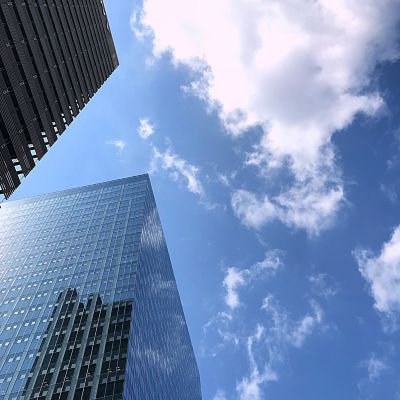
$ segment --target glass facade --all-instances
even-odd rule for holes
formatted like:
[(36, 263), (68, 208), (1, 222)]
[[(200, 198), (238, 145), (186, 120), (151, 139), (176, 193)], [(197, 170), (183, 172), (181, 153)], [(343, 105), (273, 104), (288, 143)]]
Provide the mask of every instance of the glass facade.
[(154, 198), (148, 175), (133, 177), (4, 204), (0, 213), (0, 399), (45, 399), (101, 399), (114, 400), (201, 399), (200, 379)]

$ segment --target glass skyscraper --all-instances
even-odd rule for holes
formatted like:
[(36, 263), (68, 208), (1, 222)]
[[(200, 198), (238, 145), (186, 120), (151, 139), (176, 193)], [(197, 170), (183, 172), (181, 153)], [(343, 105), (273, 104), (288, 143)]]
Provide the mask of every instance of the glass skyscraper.
[(0, 213), (0, 398), (6, 400), (28, 399), (49, 400), (105, 399), (110, 400), (196, 400), (201, 399), (199, 374), (148, 175), (142, 175), (3, 204)]

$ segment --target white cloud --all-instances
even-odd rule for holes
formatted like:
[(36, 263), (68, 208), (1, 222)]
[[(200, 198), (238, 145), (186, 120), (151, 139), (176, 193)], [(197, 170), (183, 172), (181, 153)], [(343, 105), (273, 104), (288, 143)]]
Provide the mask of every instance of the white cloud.
[(213, 400), (227, 400), (226, 393), (224, 391), (220, 390), (219, 389), (215, 395), (214, 394)]
[(118, 151), (118, 152), (122, 152), (125, 148), (127, 144), (126, 142), (120, 139), (116, 140), (108, 141), (105, 143), (108, 145), (114, 146)]
[[(254, 283), (282, 268), (281, 253), (277, 250), (267, 252), (263, 260), (245, 269), (229, 268), (226, 272), (223, 284), (226, 291), (225, 298), (226, 310), (219, 313), (204, 326), (203, 331), (208, 340), (212, 339), (212, 345), (209, 350), (203, 341), (202, 352), (203, 356), (216, 357), (220, 351), (229, 346), (237, 351), (245, 344), (249, 369), (238, 381), (236, 388), (236, 398), (240, 400), (260, 400), (265, 398), (265, 389), (268, 384), (279, 379), (278, 371), (282, 365), (286, 363), (288, 356), (288, 352), (292, 349), (299, 349), (304, 346), (308, 338), (317, 332), (326, 330), (328, 326), (325, 322), (324, 313), (319, 303), (313, 299), (309, 299), (309, 310), (294, 319), (286, 308), (280, 305), (274, 296), (270, 294), (262, 297), (261, 306), (253, 307), (241, 312), (235, 310), (240, 306), (250, 306), (246, 301)], [(240, 298), (239, 291), (247, 289), (246, 297)], [(326, 278), (320, 276), (314, 280), (318, 281), (318, 287)], [(250, 334), (248, 326), (253, 326), (256, 319), (256, 327)], [(311, 285), (317, 285), (314, 281), (310, 279)]]
[(220, 351), (230, 344), (236, 347), (240, 344), (241, 339), (239, 334), (231, 329), (230, 325), (232, 324), (234, 318), (232, 314), (227, 312), (220, 312), (203, 326), (203, 331), (204, 337), (207, 337), (212, 344), (206, 345), (204, 339), (201, 348), (201, 354), (205, 357), (216, 357)]
[(315, 294), (322, 297), (326, 299), (336, 295), (340, 289), (338, 284), (330, 277), (326, 274), (320, 273), (318, 274), (311, 275), (307, 278), (311, 284), (312, 289)]
[(225, 301), (226, 305), (232, 310), (233, 310), (240, 306), (240, 300), (238, 290), (241, 286), (248, 286), (253, 280), (259, 279), (263, 276), (273, 273), (283, 266), (280, 252), (276, 251), (270, 251), (265, 254), (265, 258), (261, 261), (256, 263), (249, 268), (240, 270), (234, 267), (228, 268), (223, 283), (223, 285), (226, 290)]
[(343, 188), (339, 182), (332, 179), (328, 182), (323, 174), (319, 173), (311, 178), (306, 182), (303, 180), (297, 183), (286, 192), (279, 195), (276, 199), (281, 211), (280, 218), (287, 225), (306, 230), (310, 234), (317, 234), (323, 229), (329, 228), (333, 222), (335, 217), (344, 198)]
[[(203, 183), (201, 178), (201, 169), (197, 166), (192, 164), (177, 154), (169, 147), (163, 151), (151, 144), (150, 145), (152, 152), (150, 163), (150, 175), (161, 170), (166, 171), (170, 179), (185, 187), (190, 192), (198, 196), (198, 203), (207, 210), (212, 211), (219, 209), (225, 211), (226, 206), (222, 204), (216, 203), (210, 200), (204, 189)], [(205, 179), (208, 177), (205, 174)]]
[(201, 182), (198, 176), (199, 174), (199, 168), (191, 164), (187, 161), (181, 158), (170, 149), (168, 149), (164, 152), (159, 151), (156, 147), (153, 147), (153, 151), (151, 165), (151, 173), (152, 173), (160, 168), (169, 172), (171, 178), (176, 181), (183, 181), (189, 191), (202, 197), (204, 197), (204, 190)]
[[(386, 185), (382, 183), (380, 185), (380, 190), (391, 203), (396, 203), (398, 199), (398, 194), (395, 186), (391, 185)], [(388, 161), (393, 162), (393, 160), (390, 160)]]
[(228, 187), (230, 186), (230, 181), (227, 175), (220, 173), (218, 175), (217, 173), (217, 178), (220, 183), (225, 186)]
[(367, 369), (368, 373), (368, 378), (370, 382), (375, 382), (388, 368), (388, 366), (384, 360), (377, 358), (375, 354), (372, 354), (370, 358), (366, 360), (365, 365)]
[(305, 315), (297, 321), (290, 319), (288, 312), (281, 306), (271, 294), (264, 299), (262, 308), (265, 310), (273, 322), (273, 326), (269, 328), (270, 332), (283, 344), (298, 348), (302, 347), (307, 337), (311, 335), (323, 322), (323, 312), (318, 303), (314, 300), (310, 301), (311, 312)]
[(366, 375), (363, 375), (358, 382), (357, 386), (360, 393), (364, 397), (370, 399), (369, 395), (371, 392), (371, 388), (380, 383), (380, 381), (384, 374), (391, 372), (391, 367), (389, 361), (389, 357), (394, 355), (389, 348), (389, 352), (385, 351), (386, 355), (381, 354), (379, 357), (376, 353), (371, 353), (370, 356), (359, 363), (359, 367), (360, 367), (366, 371)]
[[(256, 332), (247, 338), (247, 349), (250, 366), (250, 372), (249, 376), (244, 376), (237, 386), (237, 390), (240, 400), (259, 400), (265, 398), (263, 394), (263, 387), (269, 382), (278, 380), (277, 368), (283, 361), (287, 352), (291, 347), (300, 348), (304, 345), (306, 339), (313, 334), (316, 329), (320, 328), (323, 324), (323, 312), (319, 305), (315, 302), (311, 300), (311, 312), (305, 315), (298, 320), (292, 320), (289, 315), (288, 311), (279, 304), (271, 294), (264, 299), (262, 309), (265, 310), (269, 318), (269, 323), (257, 326)], [(257, 349), (253, 348), (257, 345)]]
[(305, 316), (298, 322), (291, 333), (290, 342), (294, 347), (300, 348), (304, 343), (307, 337), (311, 335), (317, 326), (321, 324), (323, 316), (322, 308), (315, 302), (311, 302), (312, 309), (312, 313)]
[(398, 316), (400, 309), (400, 225), (393, 230), (392, 236), (388, 242), (384, 243), (378, 255), (374, 255), (370, 251), (362, 249), (356, 250), (354, 254), (358, 263), (359, 270), (364, 278), (370, 286), (371, 293), (375, 302), (375, 307), (378, 311), (394, 317)]
[(267, 383), (278, 380), (278, 376), (276, 372), (272, 370), (267, 363), (261, 372), (260, 368), (255, 358), (254, 345), (255, 343), (259, 344), (264, 339), (265, 333), (265, 328), (258, 324), (255, 334), (247, 338), (247, 352), (250, 364), (251, 373), (249, 377), (244, 377), (238, 384), (236, 388), (240, 400), (259, 400), (263, 398), (262, 393), (262, 386)]
[(259, 229), (272, 220), (277, 219), (290, 226), (306, 230), (311, 235), (315, 235), (319, 233), (321, 229), (328, 228), (333, 222), (334, 218), (338, 212), (340, 203), (344, 200), (344, 194), (342, 186), (338, 182), (329, 184), (323, 180), (323, 175), (318, 178), (311, 178), (306, 184), (302, 183), (297, 183), (287, 191), (270, 199), (267, 195), (260, 197), (251, 192), (244, 190), (238, 190), (233, 193), (231, 201), (232, 207), (235, 213), (244, 225), (255, 229)]
[(146, 37), (146, 35), (150, 34), (150, 32), (142, 27), (138, 28), (138, 25), (140, 21), (140, 19), (137, 12), (135, 12), (131, 15), (130, 20), (130, 26), (137, 39), (141, 41)]
[(243, 275), (243, 273), (235, 268), (228, 268), (226, 275), (224, 279), (223, 284), (227, 292), (225, 298), (226, 303), (230, 309), (234, 309), (238, 307), (240, 303), (239, 298), (237, 291), (238, 287), (244, 285), (245, 281)]
[(231, 329), (233, 324), (242, 317), (240, 313), (233, 312), (243, 305), (239, 294), (240, 289), (251, 288), (251, 284), (261, 280), (276, 273), (276, 271), (283, 267), (282, 257), (282, 253), (277, 250), (266, 251), (265, 257), (260, 261), (247, 268), (239, 269), (235, 267), (231, 267), (226, 270), (223, 282), (223, 286), (225, 290), (224, 301), (227, 307), (226, 311), (219, 312), (208, 322), (203, 327), (204, 336), (209, 339), (213, 338), (213, 344), (209, 346), (202, 345), (202, 354), (205, 356), (210, 356), (214, 357), (224, 348), (229, 345), (239, 346), (242, 336), (236, 331)]
[[(169, 51), (174, 63), (186, 65), (199, 77), (188, 85), (192, 93), (204, 100), (208, 107), (216, 109), (227, 131), (238, 136), (254, 125), (262, 126), (264, 135), (248, 159), (248, 164), (253, 165), (265, 173), (275, 168), (288, 168), (293, 179), (277, 198), (259, 197), (257, 202), (247, 196), (248, 203), (243, 203), (239, 214), (248, 225), (258, 227), (276, 217), (287, 224), (317, 233), (317, 227), (328, 228), (345, 197), (339, 169), (337, 169), (331, 135), (349, 126), (358, 113), (373, 117), (384, 104), (382, 97), (371, 85), (373, 71), (378, 64), (399, 58), (398, 25), (400, 18), (400, 6), (398, 0), (384, 0), (377, 5), (376, 0), (270, 0), (237, 1), (189, 0), (144, 0), (140, 17), (132, 20), (132, 27), (138, 35), (152, 37), (154, 57)], [(256, 216), (251, 212), (254, 205), (257, 209)]]
[(154, 134), (154, 126), (150, 121), (149, 119), (145, 118), (141, 118), (139, 121), (139, 125), (137, 131), (139, 135), (141, 138), (146, 140), (147, 139)]
[(215, 175), (216, 181), (223, 185), (223, 186), (227, 188), (231, 188), (233, 187), (233, 183), (237, 176), (238, 171), (235, 170), (228, 173), (223, 173), (216, 171), (215, 170)]
[(245, 190), (237, 190), (233, 195), (231, 201), (232, 206), (235, 213), (245, 225), (257, 229), (261, 228), (266, 223), (276, 218), (279, 213), (279, 209), (270, 200), (267, 195), (260, 199), (253, 193)]

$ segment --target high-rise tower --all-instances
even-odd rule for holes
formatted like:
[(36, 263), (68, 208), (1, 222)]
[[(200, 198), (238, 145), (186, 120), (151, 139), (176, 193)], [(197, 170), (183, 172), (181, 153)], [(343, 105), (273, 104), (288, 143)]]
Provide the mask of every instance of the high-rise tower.
[(118, 65), (118, 61), (102, 0), (0, 0), (0, 194), (8, 198), (20, 183), (20, 175), (26, 176), (34, 167), (36, 160), (41, 159), (48, 149), (57, 139)]
[(148, 175), (133, 177), (12, 202), (5, 203), (0, 212), (0, 398), (6, 400), (84, 400), (89, 399), (124, 400), (201, 400), (199, 374)]

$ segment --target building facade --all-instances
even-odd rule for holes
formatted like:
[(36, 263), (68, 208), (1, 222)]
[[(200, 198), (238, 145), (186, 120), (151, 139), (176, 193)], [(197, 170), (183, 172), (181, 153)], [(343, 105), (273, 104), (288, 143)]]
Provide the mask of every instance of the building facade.
[(7, 199), (20, 183), (20, 177), (25, 176), (34, 168), (36, 160), (40, 160), (66, 128), (78, 114), (119, 64), (102, 0), (0, 0), (0, 193)]
[(129, 400), (200, 400), (201, 394), (199, 374), (148, 175), (133, 177), (41, 196), (35, 198), (5, 203), (0, 212), (0, 398), (6, 400), (76, 400), (80, 399)]

